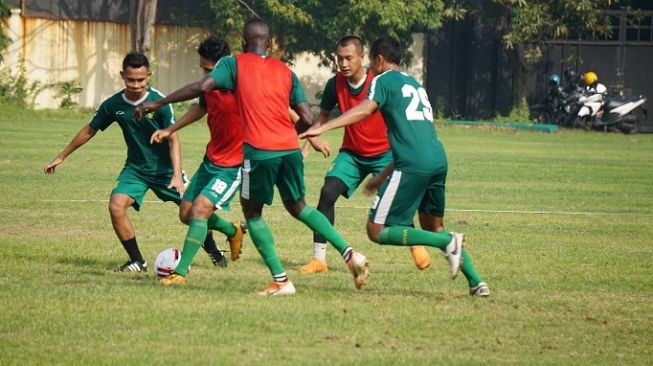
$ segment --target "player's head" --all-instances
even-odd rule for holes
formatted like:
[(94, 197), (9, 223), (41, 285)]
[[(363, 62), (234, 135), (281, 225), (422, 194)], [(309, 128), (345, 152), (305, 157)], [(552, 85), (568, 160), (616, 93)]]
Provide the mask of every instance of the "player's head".
[(148, 58), (144, 54), (137, 52), (132, 52), (127, 54), (123, 60), (122, 66), (122, 70), (125, 71), (128, 67), (135, 68), (146, 67), (149, 71), (149, 62)]
[(270, 34), (268, 25), (260, 19), (254, 18), (246, 22), (243, 29), (242, 41), (244, 50), (252, 52), (265, 50), (269, 46)]
[(387, 70), (387, 65), (393, 65), (398, 66), (401, 62), (403, 52), (401, 46), (397, 40), (391, 37), (381, 37), (374, 41), (371, 47), (369, 56), (370, 60), (370, 67), (377, 75)]
[(200, 61), (199, 64), (206, 75), (214, 68), (216, 64), (222, 57), (230, 54), (230, 48), (227, 42), (221, 38), (213, 36), (210, 36), (200, 43), (197, 51), (200, 57)]
[(362, 40), (358, 37), (353, 35), (348, 35), (339, 40), (336, 45), (336, 61), (339, 69), (345, 77), (350, 77), (360, 72), (364, 58), (364, 48)]
[(125, 84), (125, 93), (128, 99), (137, 100), (146, 93), (150, 75), (151, 75), (149, 67), (150, 67), (148, 59), (144, 54), (136, 52), (128, 53), (123, 60), (121, 75)]

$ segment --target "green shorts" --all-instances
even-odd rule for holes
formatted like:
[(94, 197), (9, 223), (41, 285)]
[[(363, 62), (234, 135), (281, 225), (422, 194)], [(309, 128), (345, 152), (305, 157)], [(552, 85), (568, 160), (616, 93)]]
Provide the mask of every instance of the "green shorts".
[(181, 197), (179, 193), (176, 189), (166, 187), (170, 184), (171, 176), (167, 176), (149, 177), (139, 174), (136, 170), (126, 165), (121, 172), (111, 193), (112, 195), (116, 193), (125, 194), (135, 200), (133, 206), (135, 210), (139, 211), (146, 193), (149, 188), (164, 202), (171, 201), (178, 205), (181, 201)]
[(369, 220), (375, 223), (390, 226), (413, 226), (413, 220), (416, 211), (440, 217), (444, 217), (445, 205), (445, 192), (446, 172), (430, 176), (426, 176), (403, 172), (395, 170), (387, 180), (382, 185), (375, 199), (369, 214)]
[(240, 166), (234, 167), (223, 167), (216, 165), (205, 157), (205, 158), (192, 178), (184, 194), (183, 199), (187, 201), (192, 202), (201, 194), (211, 201), (217, 209), (227, 211), (229, 210), (229, 205), (240, 185), (241, 181), (241, 170)]
[(347, 191), (342, 195), (348, 198), (352, 195), (368, 174), (376, 175), (383, 171), (393, 160), (391, 151), (372, 157), (362, 157), (342, 149), (334, 160), (330, 169), (327, 173), (325, 177), (334, 177), (339, 179), (346, 185)]
[[(269, 154), (261, 150), (257, 150), (255, 157), (251, 159), (246, 157), (243, 163), (243, 177), (241, 189), (241, 196), (245, 199), (263, 203), (268, 205), (272, 203), (274, 195), (274, 186), (276, 185), (283, 201), (297, 201), (301, 199), (305, 196), (305, 190), (303, 172), (304, 168), (302, 155), (299, 149), (294, 150), (288, 150), (282, 153), (275, 151), (270, 151)], [(270, 158), (265, 158), (267, 154)]]

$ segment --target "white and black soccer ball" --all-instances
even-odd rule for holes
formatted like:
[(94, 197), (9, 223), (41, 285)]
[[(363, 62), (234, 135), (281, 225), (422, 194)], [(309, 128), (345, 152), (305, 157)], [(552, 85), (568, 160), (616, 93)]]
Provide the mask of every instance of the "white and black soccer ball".
[(155, 259), (154, 264), (154, 270), (155, 274), (159, 277), (165, 277), (171, 274), (176, 268), (181, 258), (181, 251), (176, 248), (168, 248), (163, 250), (159, 253)]

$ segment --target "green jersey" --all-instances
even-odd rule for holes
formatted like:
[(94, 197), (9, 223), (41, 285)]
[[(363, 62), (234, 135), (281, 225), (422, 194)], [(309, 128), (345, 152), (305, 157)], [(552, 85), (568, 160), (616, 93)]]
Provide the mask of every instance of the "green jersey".
[(388, 129), (388, 134), (396, 170), (404, 171), (422, 175), (430, 175), (447, 170), (447, 159), (442, 145), (437, 138), (433, 124), (432, 110), (425, 89), (411, 75), (395, 70), (389, 70), (375, 77), (370, 87), (368, 98), (377, 103)]
[(123, 91), (119, 92), (102, 102), (88, 125), (95, 130), (104, 130), (116, 121), (121, 128), (127, 148), (127, 156), (125, 165), (135, 169), (139, 173), (149, 177), (164, 176), (170, 176), (173, 171), (169, 148), (169, 143), (165, 141), (159, 144), (150, 144), (150, 137), (155, 130), (167, 128), (175, 122), (172, 106), (169, 104), (152, 113), (146, 115), (140, 120), (133, 119), (133, 113), (136, 106), (144, 102), (150, 102), (162, 99), (164, 97), (157, 89), (149, 88), (147, 94), (138, 101), (131, 101), (127, 99)]

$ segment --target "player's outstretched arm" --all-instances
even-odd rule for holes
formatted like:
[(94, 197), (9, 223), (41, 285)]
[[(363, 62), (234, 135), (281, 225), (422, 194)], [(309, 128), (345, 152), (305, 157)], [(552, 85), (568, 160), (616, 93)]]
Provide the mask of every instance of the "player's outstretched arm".
[(367, 99), (354, 107), (348, 110), (337, 118), (317, 126), (312, 126), (306, 131), (299, 135), (300, 138), (305, 138), (318, 136), (330, 130), (343, 127), (360, 121), (367, 117), (376, 111), (378, 104), (374, 101)]
[(394, 162), (392, 162), (380, 173), (376, 175), (371, 178), (364, 184), (363, 189), (363, 193), (367, 196), (372, 196), (377, 192), (381, 185), (387, 178), (394, 169)]
[(185, 190), (185, 186), (183, 182), (182, 174), (181, 161), (181, 144), (177, 133), (173, 133), (168, 138), (169, 142), (170, 156), (173, 169), (173, 173), (170, 184), (169, 183), (168, 188), (175, 188), (179, 193), (182, 197)]
[(150, 141), (151, 144), (156, 143), (160, 143), (169, 137), (173, 133), (195, 122), (201, 118), (207, 113), (206, 109), (195, 103), (189, 110), (172, 125), (165, 129), (159, 129), (154, 132), (151, 136)]
[(298, 104), (291, 107), (292, 109), (297, 115), (299, 119), (295, 121), (295, 128), (298, 134), (299, 133), (303, 132), (311, 126), (313, 122), (313, 114), (308, 103), (307, 102), (303, 102)]
[(44, 173), (47, 175), (53, 175), (57, 166), (61, 164), (66, 158), (68, 156), (78, 148), (86, 143), (98, 132), (89, 125), (85, 125), (87, 126), (82, 127), (65, 148), (49, 163), (44, 167)]
[(205, 92), (213, 90), (216, 84), (214, 78), (207, 76), (199, 81), (187, 85), (171, 93), (164, 98), (157, 101), (143, 103), (136, 107), (134, 111), (134, 118), (140, 119), (147, 113), (152, 112), (164, 105), (172, 103), (190, 100), (198, 97)]

